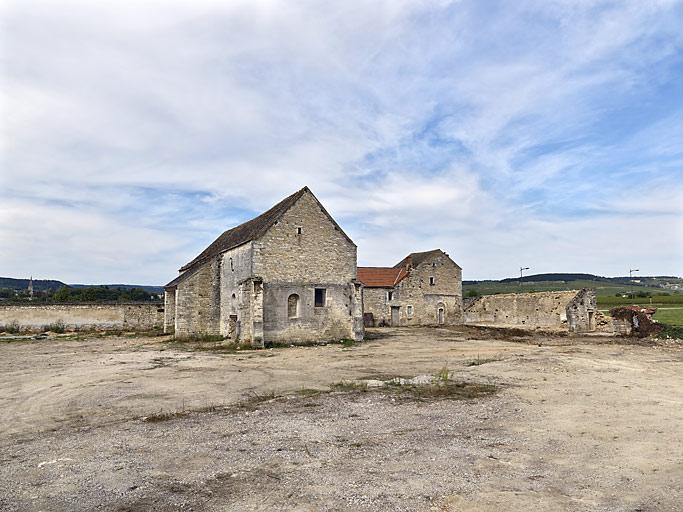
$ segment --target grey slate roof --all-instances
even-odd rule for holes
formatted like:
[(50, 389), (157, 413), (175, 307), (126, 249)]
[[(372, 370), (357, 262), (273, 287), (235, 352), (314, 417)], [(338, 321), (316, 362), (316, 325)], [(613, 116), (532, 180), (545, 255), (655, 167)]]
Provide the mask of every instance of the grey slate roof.
[(255, 218), (226, 231), (221, 235), (194, 259), (179, 269), (182, 273), (164, 287), (173, 288), (183, 279), (190, 275), (192, 271), (221, 253), (243, 244), (257, 239), (264, 235), (282, 216), (288, 210), (307, 192), (314, 196), (323, 212), (349, 242), (354, 243), (339, 226), (315, 197), (307, 186), (284, 199), (268, 210)]
[(180, 273), (193, 267), (204, 262), (221, 253), (258, 238), (264, 234), (309, 188), (305, 187), (289, 196), (262, 214), (246, 222), (226, 231), (222, 234), (201, 253), (190, 262), (179, 269)]

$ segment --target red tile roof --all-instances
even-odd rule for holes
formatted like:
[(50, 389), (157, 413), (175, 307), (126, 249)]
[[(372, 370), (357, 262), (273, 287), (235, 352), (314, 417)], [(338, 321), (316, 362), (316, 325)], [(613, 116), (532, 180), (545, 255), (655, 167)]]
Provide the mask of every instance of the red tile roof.
[(407, 276), (406, 268), (368, 267), (357, 267), (357, 279), (366, 287), (393, 287)]

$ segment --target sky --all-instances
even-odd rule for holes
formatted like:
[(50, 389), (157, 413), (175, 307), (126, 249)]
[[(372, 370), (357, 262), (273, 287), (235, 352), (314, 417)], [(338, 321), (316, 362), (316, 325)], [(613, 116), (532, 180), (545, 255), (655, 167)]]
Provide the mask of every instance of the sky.
[(683, 275), (683, 1), (412, 1), (192, 1), (42, 2), (4, 0), (0, 5), (0, 276), (58, 279), (68, 283), (164, 284), (223, 231), (253, 217), (307, 184), (358, 246), (358, 265), (392, 266), (410, 252), (441, 248), (463, 267), (463, 279), (494, 279), (518, 275), (520, 266), (531, 267), (527, 273), (584, 272), (617, 277), (636, 267), (642, 275)]

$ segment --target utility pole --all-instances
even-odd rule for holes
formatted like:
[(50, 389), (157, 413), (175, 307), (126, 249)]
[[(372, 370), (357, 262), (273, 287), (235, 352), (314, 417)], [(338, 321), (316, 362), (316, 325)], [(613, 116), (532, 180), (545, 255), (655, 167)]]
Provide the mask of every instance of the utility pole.
[(519, 284), (521, 288), (522, 285), (523, 271), (528, 270), (531, 268), (529, 267), (520, 267), (520, 279)]
[(632, 273), (635, 272), (639, 272), (639, 269), (629, 269), (629, 279), (631, 283), (631, 297), (632, 299), (635, 298), (635, 292), (632, 277)]

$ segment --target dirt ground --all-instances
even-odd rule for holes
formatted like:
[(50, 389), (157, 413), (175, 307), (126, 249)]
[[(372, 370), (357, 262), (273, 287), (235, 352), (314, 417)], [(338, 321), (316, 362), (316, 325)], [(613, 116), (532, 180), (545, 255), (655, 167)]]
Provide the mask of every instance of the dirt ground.
[[(627, 345), (608, 338), (574, 338), (540, 334), (517, 338), (493, 330), (461, 329), (387, 329), (372, 332), (369, 341), (349, 347), (335, 345), (224, 353), (187, 349), (162, 338), (111, 337), (0, 342), (0, 511), (152, 510), (237, 511), (265, 510), (606, 511), (683, 511), (683, 346)], [(473, 399), (414, 397), (382, 388), (357, 389), (347, 385), (330, 391), (330, 386), (342, 381), (377, 380), (438, 374), (446, 366), (452, 380), (497, 385), (497, 393)]]

